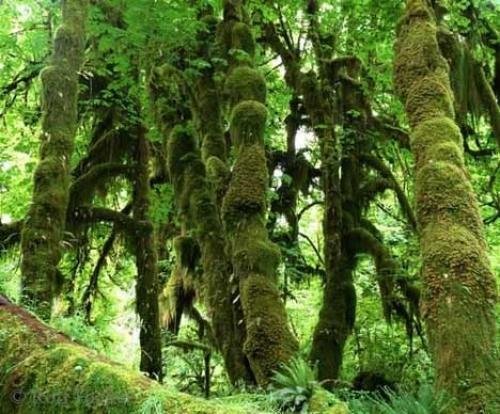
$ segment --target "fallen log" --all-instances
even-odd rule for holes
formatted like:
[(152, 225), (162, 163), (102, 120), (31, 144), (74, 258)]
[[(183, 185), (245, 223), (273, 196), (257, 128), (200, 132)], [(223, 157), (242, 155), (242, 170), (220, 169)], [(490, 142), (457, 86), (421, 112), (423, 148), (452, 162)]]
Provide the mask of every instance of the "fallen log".
[(52, 414), (61, 413), (102, 414), (148, 413), (219, 414), (235, 414), (246, 412), (219, 400), (208, 401), (181, 393), (170, 387), (161, 385), (74, 342), (68, 337), (44, 324), (30, 313), (14, 304), (0, 295), (0, 414), (32, 414), (37, 413)]

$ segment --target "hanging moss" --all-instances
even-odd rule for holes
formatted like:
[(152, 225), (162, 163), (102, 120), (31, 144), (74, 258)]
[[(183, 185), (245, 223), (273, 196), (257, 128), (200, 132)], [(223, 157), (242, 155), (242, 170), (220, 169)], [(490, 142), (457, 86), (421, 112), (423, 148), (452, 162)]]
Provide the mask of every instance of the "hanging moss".
[(198, 143), (196, 139), (196, 135), (188, 128), (181, 126), (176, 126), (172, 131), (167, 146), (167, 163), (170, 175), (174, 177), (181, 175), (184, 169), (184, 164), (190, 164), (188, 163), (182, 163), (186, 155), (196, 153), (198, 152)]
[(224, 160), (226, 159), (226, 141), (224, 135), (219, 133), (215, 134), (209, 133), (204, 136), (201, 151), (202, 159), (206, 162), (208, 158), (213, 156), (219, 159)]
[(190, 271), (186, 268), (176, 264), (169, 278), (167, 283), (160, 296), (159, 302), (160, 304), (161, 325), (174, 335), (178, 334), (183, 313), (192, 308), (196, 295), (194, 280)]
[(232, 30), (237, 21), (231, 20), (224, 20), (218, 24), (217, 28), (216, 37), (217, 41), (218, 49), (220, 56), (226, 59), (229, 59), (229, 50), (231, 49), (232, 41)]
[[(220, 107), (218, 109), (218, 97), (211, 71), (207, 70), (196, 85), (196, 101), (192, 106), (196, 108), (195, 129), (184, 124), (176, 126), (170, 133), (167, 147), (168, 157), (167, 163), (174, 186), (175, 201), (178, 207), (180, 223), (186, 231), (198, 241), (201, 252), (201, 264), (203, 268), (203, 278), (198, 280), (195, 288), (197, 298), (204, 301), (212, 327), (217, 346), (222, 355), (231, 382), (235, 383), (242, 380), (249, 383), (254, 382), (243, 352), (242, 340), (244, 336), (236, 333), (243, 326), (236, 324), (232, 301), (232, 290), (234, 286), (229, 280), (231, 272), (230, 264), (225, 253), (225, 243), (222, 226), (216, 202), (216, 195), (206, 177), (205, 167), (200, 156), (196, 135), (202, 136), (202, 154), (205, 161), (210, 158), (216, 159), (218, 164), (223, 166), (226, 155), (226, 143), (222, 127)], [(174, 305), (166, 306), (171, 328), (174, 332), (178, 329), (181, 313), (186, 301), (180, 297), (189, 291), (179, 290), (179, 282), (172, 280), (172, 288), (166, 298), (171, 297), (176, 300), (163, 301), (168, 305), (169, 301)], [(156, 107), (166, 103), (153, 95), (153, 102)], [(176, 272), (181, 271), (179, 262)], [(182, 276), (192, 278), (190, 274)], [(164, 126), (159, 124), (163, 131)], [(222, 193), (217, 198), (221, 199)]]
[(174, 239), (174, 246), (178, 260), (179, 265), (183, 268), (187, 269), (187, 271), (193, 272), (195, 269), (198, 262), (200, 256), (200, 252), (198, 243), (192, 237), (184, 236), (179, 236)]
[(250, 100), (264, 103), (266, 100), (267, 89), (264, 77), (258, 70), (245, 66), (240, 66), (231, 71), (225, 82), (224, 88), (230, 107), (234, 107), (238, 103), (245, 100)]
[(226, 164), (220, 160), (220, 158), (214, 156), (207, 159), (206, 164), (206, 171), (208, 183), (215, 194), (215, 202), (218, 207), (222, 205), (223, 198), (227, 191), (231, 177), (231, 174)]

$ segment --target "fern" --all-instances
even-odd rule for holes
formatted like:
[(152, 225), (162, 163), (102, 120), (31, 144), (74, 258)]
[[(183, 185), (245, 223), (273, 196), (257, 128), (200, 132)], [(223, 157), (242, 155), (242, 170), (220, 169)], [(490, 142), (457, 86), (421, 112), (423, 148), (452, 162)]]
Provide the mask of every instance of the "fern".
[(388, 399), (384, 399), (380, 396), (376, 397), (369, 397), (365, 400), (352, 400), (350, 406), (353, 414), (443, 414), (450, 408), (452, 401), (444, 393), (435, 393), (431, 386), (425, 385), (420, 388), (416, 395), (405, 391), (397, 393), (391, 390), (387, 390)]
[(292, 412), (301, 413), (307, 412), (309, 401), (313, 394), (315, 388), (318, 384), (315, 378), (315, 373), (305, 361), (299, 357), (295, 357), (286, 364), (284, 364), (280, 370), (275, 372), (272, 381), (272, 387), (274, 390), (271, 394), (271, 398), (278, 404), (281, 410)]

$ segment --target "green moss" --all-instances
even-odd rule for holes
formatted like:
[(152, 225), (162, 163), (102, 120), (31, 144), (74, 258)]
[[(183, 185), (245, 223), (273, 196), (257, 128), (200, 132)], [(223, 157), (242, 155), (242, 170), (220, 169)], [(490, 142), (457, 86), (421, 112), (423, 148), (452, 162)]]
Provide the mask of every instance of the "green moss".
[(215, 191), (215, 199), (217, 206), (221, 206), (223, 198), (226, 193), (231, 178), (231, 174), (229, 169), (225, 163), (218, 157), (213, 156), (208, 158), (206, 162), (206, 168), (207, 178), (211, 189)]
[(398, 94), (406, 101), (410, 90), (415, 82), (423, 76), (429, 75), (429, 68), (446, 70), (447, 66), (446, 62), (440, 54), (436, 37), (436, 26), (432, 22), (419, 20), (409, 27), (405, 25), (400, 28), (396, 48), (397, 52), (395, 62), (395, 83)]
[(276, 282), (276, 271), (281, 259), (280, 248), (273, 243), (266, 240), (252, 239), (247, 237), (245, 243), (241, 243), (242, 239), (238, 238), (239, 243), (235, 247), (233, 254), (235, 268), (241, 271), (261, 274), (268, 277)]
[(69, 139), (74, 133), (76, 129), (76, 106), (77, 90), (78, 86), (77, 81), (72, 74), (60, 66), (52, 65), (43, 69), (40, 75), (43, 87), (42, 104), (44, 130), (42, 134), (47, 138), (54, 139), (56, 143), (61, 140), (66, 141), (67, 148), (72, 148), (73, 140)]
[(206, 133), (203, 139), (201, 152), (202, 156), (202, 159), (206, 162), (209, 158), (213, 156), (218, 158), (222, 160), (226, 160), (226, 141), (223, 133), (222, 132), (218, 133)]
[(266, 160), (264, 150), (259, 144), (254, 145), (241, 149), (233, 171), (230, 186), (224, 199), (222, 209), (224, 220), (230, 226), (240, 221), (244, 218), (257, 214), (264, 214), (266, 207), (267, 173)]
[[(236, 157), (229, 186), (222, 203), (222, 215), (231, 250), (234, 273), (239, 286), (245, 331), (244, 353), (250, 365), (252, 377), (261, 385), (266, 386), (274, 370), (296, 353), (297, 343), (287, 325), (285, 309), (281, 301), (276, 283), (276, 269), (280, 261), (279, 249), (269, 241), (265, 224), (266, 200), (268, 184), (268, 175), (264, 144), (267, 111), (264, 105), (267, 92), (265, 77), (257, 70), (252, 68), (255, 43), (249, 26), (245, 24), (243, 3), (238, 0), (225, 0), (224, 5), (224, 24), (220, 26), (221, 33), (225, 31), (226, 52), (235, 51), (229, 60), (231, 70), (225, 82), (224, 91), (231, 113), (230, 130)], [(227, 33), (229, 28), (231, 32), (230, 47)], [(218, 175), (218, 171), (211, 171), (211, 175)], [(242, 57), (238, 50), (245, 52)]]
[(246, 100), (241, 102), (234, 107), (231, 114), (231, 138), (236, 148), (239, 148), (257, 143), (262, 146), (264, 145), (264, 135), (266, 126), (267, 112), (266, 106), (259, 102), (250, 100)]
[(414, 127), (422, 122), (439, 117), (443, 117), (454, 118), (454, 110), (451, 92), (448, 84), (442, 82), (438, 77), (434, 76), (425, 76), (420, 79), (418, 83), (414, 83), (409, 91), (406, 103), (406, 108), (411, 126)]
[(190, 271), (194, 271), (200, 256), (200, 249), (198, 244), (194, 238), (187, 236), (179, 236), (174, 239), (174, 246), (176, 253), (177, 259), (177, 263), (182, 267)]
[(240, 66), (231, 71), (225, 82), (224, 90), (229, 102), (231, 108), (242, 101), (251, 100), (263, 103), (266, 101), (267, 90), (264, 76), (258, 70), (244, 66)]
[(232, 32), (233, 26), (237, 23), (233, 20), (224, 20), (218, 24), (217, 28), (216, 37), (219, 50), (221, 56), (225, 58), (229, 58), (229, 52), (232, 46)]
[(143, 410), (149, 406), (152, 400), (156, 401), (161, 413), (178, 414), (216, 414), (253, 412), (240, 409), (224, 402), (206, 401), (180, 393), (170, 388), (158, 385), (118, 364), (108, 361), (91, 351), (68, 341), (64, 341), (61, 336), (45, 327), (29, 325), (19, 317), (0, 309), (0, 343), (2, 351), (0, 355), (0, 405), (2, 413), (23, 414), (59, 414), (66, 413), (85, 414), (104, 413), (115, 414), (147, 412)]
[(241, 50), (248, 54), (250, 63), (254, 59), (255, 51), (255, 42), (250, 27), (244, 23), (238, 22), (233, 26), (232, 31), (232, 48)]
[(452, 164), (457, 167), (462, 168), (464, 165), (464, 161), (463, 150), (454, 143), (451, 142), (434, 145), (429, 152), (429, 157), (428, 162), (441, 161)]
[[(497, 298), (495, 282), (492, 273), (488, 268), (487, 257), (473, 232), (459, 225), (438, 222), (428, 226), (422, 233), (422, 251), (424, 259), (424, 273), (425, 283), (423, 311), (429, 328), (429, 333), (437, 370), (445, 370), (449, 374), (440, 380), (439, 386), (453, 393), (468, 393), (478, 386), (493, 389), (498, 386), (498, 378), (496, 373), (492, 375), (491, 371), (498, 367), (498, 362), (491, 359), (494, 354), (494, 310), (487, 304), (493, 304)], [(476, 354), (470, 354), (470, 349), (477, 346), (478, 342), (489, 352), (486, 358)], [(469, 356), (458, 360), (453, 356), (459, 351)], [(457, 336), (456, 332), (467, 332), (467, 334)], [(481, 314), (481, 318), (477, 318), (477, 314)]]
[(214, 184), (220, 181), (226, 181), (230, 176), (230, 172), (226, 164), (219, 158), (215, 156), (211, 156), (206, 162), (206, 166), (207, 176)]
[(183, 160), (186, 155), (192, 153), (197, 153), (198, 149), (198, 143), (193, 130), (182, 126), (176, 126), (172, 131), (167, 146), (167, 163), (170, 174), (173, 177), (177, 177), (181, 175), (185, 169)]
[(286, 361), (293, 356), (297, 348), (297, 341), (290, 332), (287, 324), (285, 311), (275, 281), (266, 276), (254, 273), (246, 274), (240, 282), (240, 289), (241, 301), (245, 317), (247, 332), (247, 338), (244, 345), (244, 350), (250, 362), (254, 374), (259, 384), (263, 385), (267, 384), (274, 371), (278, 369), (280, 363)]
[(78, 72), (83, 59), (85, 39), (85, 25), (87, 5), (85, 1), (76, 0), (63, 3), (63, 17), (61, 27), (57, 30), (54, 42), (54, 49), (50, 64), (41, 72), (42, 90), (42, 128), (40, 152), (40, 161), (35, 172), (32, 202), (29, 210), (22, 235), (22, 261), (21, 265), (22, 277), (22, 301), (38, 311), (43, 318), (49, 319), (54, 292), (53, 285), (58, 263), (62, 254), (62, 240), (69, 197), (69, 164), (74, 146), (74, 137), (77, 125)]
[(456, 145), (457, 148), (462, 148), (462, 137), (459, 128), (451, 118), (445, 117), (436, 117), (427, 121), (419, 123), (411, 133), (411, 146), (417, 157), (416, 161), (418, 166), (426, 164), (433, 153), (433, 147), (436, 146), (447, 145), (450, 143)]
[(346, 404), (338, 401), (336, 397), (331, 393), (320, 387), (316, 387), (314, 391), (309, 403), (309, 412), (312, 414), (349, 414), (349, 410)]
[(417, 216), (419, 217), (419, 225), (423, 228), (428, 224), (437, 220), (446, 220), (451, 223), (455, 222), (467, 227), (471, 232), (475, 233), (478, 238), (482, 238), (483, 225), (481, 220), (477, 213), (477, 205), (471, 185), (461, 168), (449, 163), (440, 161), (436, 161), (426, 165), (418, 170), (416, 178), (417, 182), (416, 187)]
[(412, 134), (412, 147), (417, 163), (416, 184), (417, 218), (420, 227), (424, 285), (423, 310), (437, 374), (437, 387), (455, 397), (458, 404), (451, 410), (457, 413), (482, 412), (487, 405), (496, 399), (491, 391), (498, 388), (498, 362), (493, 362), (495, 335), (494, 308), (497, 296), (495, 280), (487, 260), (483, 226), (474, 192), (463, 162), (462, 139), (459, 129), (453, 121), (452, 93), (449, 84), (449, 69), (438, 45), (435, 18), (425, 0), (409, 0), (407, 4), (407, 12), (399, 28), (396, 48), (395, 77), (396, 87), (406, 106), (407, 115), (414, 130)]

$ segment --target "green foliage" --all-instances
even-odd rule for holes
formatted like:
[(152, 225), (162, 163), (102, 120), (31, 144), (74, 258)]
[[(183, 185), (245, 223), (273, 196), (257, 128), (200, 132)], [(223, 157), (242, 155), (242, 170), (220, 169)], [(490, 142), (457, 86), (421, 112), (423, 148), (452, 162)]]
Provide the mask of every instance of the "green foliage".
[[(285, 299), (288, 321), (300, 343), (300, 355), (308, 355), (324, 287), (323, 193), (321, 189), (319, 142), (311, 131), (310, 119), (298, 98), (300, 126), (295, 139), (295, 153), (308, 162), (307, 189), (296, 199), (295, 213), (303, 211), (298, 224), (299, 239), (290, 241), (290, 224), (283, 213), (271, 210), (273, 205), (290, 201), (280, 188), (296, 185), (294, 169), (286, 165), (290, 101), (298, 96), (285, 80), (284, 64), (266, 44), (265, 22), (275, 23), (280, 35), (297, 50), (301, 72), (317, 71), (318, 65), (309, 35), (310, 22), (302, 0), (271, 2), (252, 0), (247, 3), (249, 24), (240, 25), (241, 37), (227, 55), (219, 56), (216, 45), (209, 45), (211, 57), (199, 50), (212, 40), (204, 28), (205, 22), (220, 21), (222, 0), (112, 0), (91, 2), (85, 63), (80, 74), (79, 126), (70, 165), (73, 180), (100, 161), (118, 161), (133, 167), (135, 132), (129, 127), (141, 122), (148, 131), (152, 152), (150, 209), (149, 214), (161, 252), (162, 284), (174, 266), (173, 239), (186, 229), (179, 228), (179, 207), (174, 205), (174, 176), (194, 163), (170, 152), (171, 177), (165, 164), (165, 136), (179, 120), (191, 126), (196, 83), (213, 73), (215, 95), (222, 101), (225, 92), (238, 101), (241, 91), (259, 101), (266, 100), (267, 118), (243, 104), (233, 112), (232, 138), (230, 129), (231, 109), (222, 107), (220, 140), (210, 154), (238, 139), (245, 144), (264, 141), (266, 152), (251, 150), (245, 171), (258, 162), (270, 170), (269, 180), (263, 169), (245, 176), (239, 167), (230, 169), (237, 151), (227, 151), (228, 160), (203, 159), (209, 179), (216, 181), (218, 201), (223, 199), (231, 175), (241, 186), (230, 194), (235, 203), (227, 207), (232, 219), (254, 210), (269, 219), (263, 234), (276, 222), (269, 236), (280, 247), (282, 259), (278, 266), (278, 254), (266, 244), (250, 243), (247, 250), (235, 245), (242, 266), (278, 276), (279, 295)], [(52, 30), (60, 24), (60, 2), (49, 0), (0, 0), (0, 225), (26, 218), (32, 191), (33, 171), (39, 155), (40, 84), (38, 75), (50, 53)], [(381, 2), (377, 0), (322, 0), (319, 18), (321, 39), (334, 58), (354, 55), (363, 63), (358, 80), (376, 118), (393, 129), (380, 130), (369, 125), (361, 132), (354, 124), (363, 120), (363, 110), (352, 109), (345, 114), (352, 122), (339, 119), (335, 130), (344, 153), (372, 147), (398, 180), (412, 207), (415, 203), (413, 157), (391, 137), (395, 130), (403, 135), (408, 131), (403, 108), (394, 95), (392, 75), (393, 43), (404, 2)], [(52, 325), (79, 342), (137, 370), (139, 355), (137, 333), (139, 322), (134, 315), (136, 270), (131, 238), (120, 230), (100, 272), (89, 320), (80, 315), (82, 297), (114, 225), (108, 222), (68, 228), (62, 243), (65, 253), (59, 268), (65, 281), (56, 303)], [(412, 341), (398, 319), (389, 327), (383, 318), (376, 272), (371, 259), (362, 256), (353, 275), (357, 298), (357, 317), (353, 335), (346, 345), (340, 382), (347, 385), (361, 371), (379, 372), (409, 391), (391, 394), (388, 401), (367, 398), (351, 402), (352, 413), (437, 413), (444, 397), (431, 395), (429, 386), (415, 393), (420, 385), (434, 382), (434, 371), (424, 338), (413, 331)], [(311, 411), (311, 399), (319, 389), (313, 372), (304, 360), (296, 358), (275, 375), (271, 394), (229, 383), (222, 357), (215, 351), (211, 359), (211, 395), (215, 398), (231, 396), (222, 402), (252, 413), (271, 413), (279, 409)], [(466, 120), (470, 128), (465, 159), (483, 215), (494, 274), (500, 275), (500, 170), (489, 118)], [(364, 208), (363, 217), (371, 221), (406, 277), (419, 284), (421, 264), (418, 234), (407, 224), (393, 191), (386, 191)], [(499, 32), (498, 6), (489, 0), (477, 0), (478, 18), (472, 21), (465, 17), (470, 0), (449, 1), (450, 11), (444, 23), (471, 43), (471, 52), (484, 69), (489, 82), (493, 80), (495, 53), (485, 42), (491, 37), (487, 24)], [(164, 347), (167, 385), (192, 394), (203, 395), (204, 365), (203, 352)], [(134, 196), (130, 177), (113, 177), (108, 180), (96, 178), (96, 190), (88, 202), (95, 206), (121, 211)], [(19, 254), (16, 245), (6, 250), (0, 245), (0, 293), (16, 301), (19, 297)], [(175, 76), (167, 76), (157, 99), (167, 104), (163, 128), (156, 127), (146, 83), (165, 68), (174, 68)], [(163, 396), (152, 392), (138, 409), (137, 413), (161, 413)], [(198, 327), (184, 316), (178, 339), (198, 342)], [(193, 149), (178, 128), (179, 144), (188, 146), (196, 153), (207, 141), (204, 133), (189, 127), (189, 135), (196, 139)], [(90, 149), (103, 134), (118, 136), (90, 157)], [(430, 155), (456, 159), (456, 146), (443, 146)], [(195, 307), (205, 319), (212, 316), (203, 304), (205, 298), (198, 294)], [(179, 180), (178, 185), (186, 188), (183, 207), (193, 201), (191, 185)], [(336, 110), (343, 106), (345, 90), (335, 89)], [(206, 6), (213, 6), (214, 16), (199, 20), (199, 13)], [(359, 176), (377, 180), (376, 173), (362, 167)], [(234, 305), (242, 302), (236, 286), (232, 286)], [(197, 266), (201, 286), (207, 281), (201, 265)], [(201, 220), (204, 229), (212, 227), (210, 220)], [(428, 146), (425, 137), (413, 144)], [(327, 393), (330, 408), (336, 396)], [(258, 71), (246, 67), (252, 59)], [(328, 126), (324, 122), (315, 128), (323, 131)], [(260, 189), (272, 183), (265, 196)], [(351, 393), (345, 399), (357, 399)]]
[(381, 397), (370, 397), (353, 400), (350, 404), (350, 408), (353, 414), (444, 414), (452, 405), (452, 401), (445, 393), (436, 393), (431, 385), (422, 385), (416, 394), (406, 391), (398, 392), (387, 390), (388, 400)]
[(162, 414), (164, 411), (163, 401), (154, 394), (150, 394), (144, 401), (138, 409), (134, 414)]
[(276, 371), (272, 380), (272, 389), (271, 398), (277, 403), (281, 410), (302, 413), (308, 413), (309, 402), (313, 395), (315, 388), (318, 387), (314, 372), (303, 358), (298, 356), (291, 359), (288, 363), (283, 365), (280, 370)]

